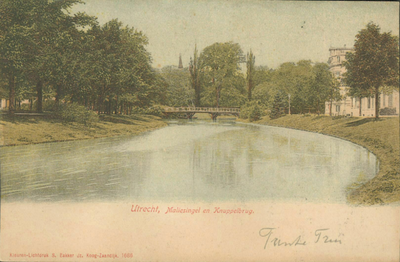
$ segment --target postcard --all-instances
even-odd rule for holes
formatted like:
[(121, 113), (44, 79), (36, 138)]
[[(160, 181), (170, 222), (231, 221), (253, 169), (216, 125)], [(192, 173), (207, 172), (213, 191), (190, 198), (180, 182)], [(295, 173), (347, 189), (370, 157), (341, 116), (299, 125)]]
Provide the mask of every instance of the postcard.
[(168, 0), (63, 0), (27, 1), (6, 0), (0, 2), (0, 149), (1, 208), (0, 261), (399, 261), (400, 197), (399, 146), (399, 2), (280, 1)]

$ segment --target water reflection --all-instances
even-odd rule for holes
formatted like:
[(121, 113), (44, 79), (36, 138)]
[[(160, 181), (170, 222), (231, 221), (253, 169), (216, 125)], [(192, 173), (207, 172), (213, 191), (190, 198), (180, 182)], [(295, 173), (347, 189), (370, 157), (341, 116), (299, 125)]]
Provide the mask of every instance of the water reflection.
[(345, 201), (345, 189), (352, 183), (362, 179), (367, 180), (376, 174), (376, 158), (361, 147), (341, 140), (316, 134), (280, 128), (243, 125), (232, 122), (182, 121), (171, 123), (168, 127), (139, 136), (100, 139), (2, 148), (0, 155), (1, 165), (1, 192), (2, 200), (11, 201), (29, 200), (34, 201), (82, 201), (115, 200), (136, 201), (140, 200), (169, 201), (181, 200), (194, 201), (211, 201), (232, 200), (243, 201), (257, 199), (280, 200), (284, 199), (292, 200), (340, 202)]

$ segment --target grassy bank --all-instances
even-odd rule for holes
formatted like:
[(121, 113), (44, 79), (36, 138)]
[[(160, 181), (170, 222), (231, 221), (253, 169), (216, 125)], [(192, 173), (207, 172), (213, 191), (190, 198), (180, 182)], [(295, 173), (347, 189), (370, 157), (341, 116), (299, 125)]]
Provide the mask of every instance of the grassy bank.
[(334, 118), (326, 116), (317, 116), (289, 115), (277, 119), (271, 120), (268, 116), (254, 123), (292, 128), (320, 133), (338, 137), (351, 141), (366, 148), (375, 154), (380, 162), (380, 170), (376, 177), (369, 181), (363, 184), (355, 184), (349, 190), (347, 198), (350, 203), (367, 205), (393, 202), (400, 201), (400, 174), (399, 169), (400, 165), (399, 148), (399, 117), (387, 118), (382, 118), (376, 122), (373, 118)]
[(152, 130), (162, 127), (167, 125), (159, 117), (148, 115), (112, 116), (101, 116), (99, 121), (90, 126), (86, 126), (83, 124), (72, 122), (66, 123), (58, 119), (51, 116), (17, 116), (11, 117), (3, 114), (0, 118), (0, 145), (4, 146), (63, 141), (86, 139), (124, 135), (133, 135)]

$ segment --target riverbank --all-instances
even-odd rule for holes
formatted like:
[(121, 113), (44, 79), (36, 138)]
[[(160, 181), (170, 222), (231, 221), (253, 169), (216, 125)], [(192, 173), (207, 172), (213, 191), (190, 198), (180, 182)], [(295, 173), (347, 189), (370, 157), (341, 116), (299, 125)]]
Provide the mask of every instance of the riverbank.
[(355, 204), (371, 205), (375, 204), (390, 203), (400, 201), (400, 175), (399, 168), (400, 164), (399, 149), (399, 117), (387, 118), (382, 118), (376, 122), (373, 118), (356, 118), (352, 117), (346, 118), (342, 118), (323, 116), (288, 115), (274, 120), (272, 120), (267, 116), (260, 120), (252, 123), (291, 128), (320, 133), (345, 139), (365, 147), (376, 155), (380, 163), (380, 169), (378, 174), (371, 180), (363, 184), (353, 184), (348, 190), (348, 194), (347, 198), (350, 203)]
[(9, 146), (30, 144), (52, 142), (66, 141), (107, 137), (122, 135), (135, 135), (163, 127), (167, 125), (160, 117), (149, 115), (131, 115), (127, 116), (123, 115), (101, 116), (100, 121), (88, 126), (79, 123), (71, 122), (66, 123), (59, 119), (50, 116), (17, 116), (11, 117), (7, 115), (3, 115), (0, 119), (0, 146)]

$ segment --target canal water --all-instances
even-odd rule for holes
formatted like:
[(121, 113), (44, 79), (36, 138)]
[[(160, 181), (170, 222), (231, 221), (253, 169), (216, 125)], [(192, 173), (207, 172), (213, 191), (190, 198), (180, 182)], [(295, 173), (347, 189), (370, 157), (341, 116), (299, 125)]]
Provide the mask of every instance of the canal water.
[(376, 157), (360, 146), (338, 139), (313, 133), (274, 127), (239, 124), (233, 121), (221, 121), (215, 122), (200, 120), (192, 121), (170, 121), (168, 127), (136, 136), (125, 136), (109, 138), (0, 148), (1, 174), (1, 193), (2, 201), (60, 201), (64, 202), (87, 201), (155, 201), (159, 202), (176, 201), (203, 201), (207, 202), (222, 201), (249, 201), (253, 200), (284, 201), (299, 201), (341, 203), (346, 202), (346, 190), (354, 184), (365, 182), (374, 176), (378, 169)]

